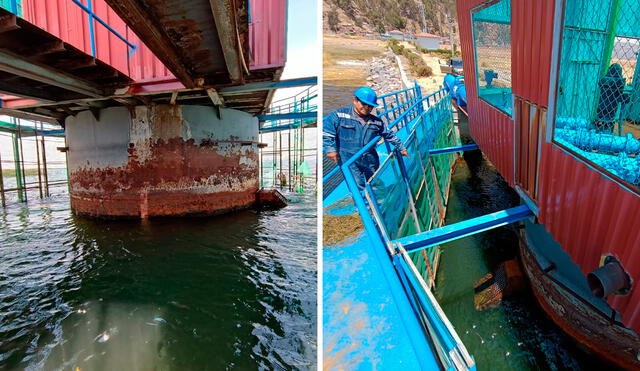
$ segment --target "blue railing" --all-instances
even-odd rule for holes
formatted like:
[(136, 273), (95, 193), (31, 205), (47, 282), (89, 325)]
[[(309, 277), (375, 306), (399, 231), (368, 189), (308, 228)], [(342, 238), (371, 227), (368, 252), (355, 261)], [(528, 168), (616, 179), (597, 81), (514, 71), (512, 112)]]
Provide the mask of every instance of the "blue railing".
[[(136, 45), (133, 44), (94, 13), (93, 9), (92, 0), (87, 0), (87, 6), (78, 0), (70, 0), (76, 5), (86, 13), (87, 12), (92, 56), (95, 57), (97, 53), (96, 48), (95, 28), (94, 21), (97, 21), (118, 38), (124, 42), (130, 49), (129, 54), (130, 56), (136, 49)], [(18, 16), (22, 17), (22, 2), (17, 0), (10, 0), (1, 2), (0, 5), (12, 13)], [(37, 1), (35, 0), (27, 0), (30, 1)]]
[(268, 111), (263, 115), (258, 116), (260, 123), (260, 132), (267, 132), (297, 128), (300, 126), (307, 126), (317, 122), (318, 98), (317, 86), (311, 86), (303, 91), (289, 97), (281, 99), (272, 103)]
[[(462, 370), (467, 369), (475, 370), (475, 363), (460, 340), (407, 253), (401, 245), (391, 242), (397, 235), (391, 236), (384, 221), (372, 187), (386, 163), (393, 161), (397, 163), (393, 181), (389, 186), (396, 188), (380, 190), (385, 195), (404, 193), (410, 209), (405, 215), (412, 215), (418, 232), (422, 229), (418, 222), (414, 189), (405, 160), (385, 143), (388, 154), (381, 167), (365, 184), (364, 196), (359, 189), (352, 173), (349, 169), (361, 156), (375, 146), (381, 138), (377, 136), (350, 158), (341, 163), (323, 177), (323, 182), (327, 183), (335, 175), (341, 172), (361, 217), (374, 254), (379, 261), (411, 340), (416, 354), (426, 369), (435, 368), (423, 354), (430, 340), (436, 349), (442, 366), (446, 369)], [(417, 85), (413, 88), (381, 96), (383, 112), (377, 113), (390, 121), (389, 127), (406, 143), (413, 141), (420, 135), (420, 140), (431, 146), (435, 140), (434, 134), (439, 129), (426, 127), (433, 115), (436, 104), (450, 102), (450, 96), (442, 89), (425, 97), (421, 95), (420, 89)], [(366, 196), (372, 211), (364, 200)], [(409, 156), (420, 156), (417, 152)]]
[(136, 46), (130, 42), (124, 37), (121, 35), (93, 12), (92, 0), (87, 0), (87, 6), (78, 0), (70, 0), (88, 14), (89, 28), (91, 44), (92, 52), (92, 56), (96, 56), (95, 34), (94, 27), (94, 20), (98, 21), (102, 25), (113, 34), (125, 43), (131, 49), (129, 53), (130, 54), (134, 52), (136, 48)]

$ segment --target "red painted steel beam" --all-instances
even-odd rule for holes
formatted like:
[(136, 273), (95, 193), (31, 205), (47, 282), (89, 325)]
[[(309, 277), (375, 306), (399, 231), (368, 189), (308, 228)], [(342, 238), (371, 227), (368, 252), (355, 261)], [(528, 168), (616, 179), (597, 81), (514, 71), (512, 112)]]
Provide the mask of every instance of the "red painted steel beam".
[(178, 79), (188, 88), (196, 88), (195, 80), (180, 57), (180, 51), (175, 48), (171, 41), (171, 39), (160, 25), (156, 22), (156, 18), (150, 13), (149, 9), (143, 7), (138, 0), (105, 0), (108, 5), (115, 11), (136, 34), (153, 52)]
[(243, 62), (244, 64), (241, 48), (236, 14), (234, 0), (210, 0), (211, 8), (215, 22), (219, 40), (221, 45), (226, 65), (231, 81), (235, 83), (244, 83)]

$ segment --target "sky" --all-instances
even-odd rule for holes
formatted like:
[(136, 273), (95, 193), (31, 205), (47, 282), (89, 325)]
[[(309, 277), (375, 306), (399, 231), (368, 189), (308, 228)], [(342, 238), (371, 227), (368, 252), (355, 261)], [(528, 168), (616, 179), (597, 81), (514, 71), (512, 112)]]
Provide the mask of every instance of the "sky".
[[(288, 79), (313, 76), (319, 76), (321, 69), (321, 54), (320, 39), (318, 33), (318, 8), (316, 0), (288, 0), (287, 58), (286, 64), (281, 79)], [(274, 101), (289, 96), (298, 91), (306, 89), (292, 88), (290, 89), (281, 89), (275, 93)]]
[[(287, 61), (281, 79), (288, 79), (313, 76), (319, 76), (321, 69), (321, 55), (320, 40), (318, 32), (318, 5), (316, 0), (288, 0), (287, 49)], [(12, 161), (13, 157), (12, 146), (10, 137), (0, 134), (0, 156), (3, 168), (13, 168)], [(52, 139), (51, 147), (47, 146), (48, 160), (59, 162), (64, 160), (64, 155), (55, 150), (55, 146), (62, 146), (58, 140)], [(308, 88), (306, 87), (299, 88), (279, 89), (274, 96), (274, 101), (288, 97)], [(35, 162), (36, 156), (31, 145), (27, 145), (24, 149), (26, 167), (31, 167), (28, 163)], [(315, 142), (315, 136), (308, 135), (309, 146)], [(10, 121), (8, 117), (0, 115), (0, 121)]]

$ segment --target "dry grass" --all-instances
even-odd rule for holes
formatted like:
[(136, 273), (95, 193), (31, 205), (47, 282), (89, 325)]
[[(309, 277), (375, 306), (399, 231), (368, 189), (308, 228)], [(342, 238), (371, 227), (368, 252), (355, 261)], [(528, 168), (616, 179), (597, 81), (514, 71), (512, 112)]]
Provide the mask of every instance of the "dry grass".
[(323, 39), (323, 63), (324, 67), (335, 65), (337, 61), (365, 61), (375, 56), (379, 56), (384, 52), (385, 46), (383, 42), (379, 40), (373, 40), (346, 36), (342, 37), (330, 36), (325, 35)]
[[(15, 177), (15, 170), (13, 169), (3, 169), (2, 172), (2, 176), (5, 177)], [(38, 174), (38, 170), (36, 169), (24, 169), (25, 176), (37, 176)]]
[[(426, 64), (426, 65), (430, 67), (432, 71), (432, 76), (426, 77), (411, 77), (416, 79), (419, 85), (424, 89), (423, 94), (426, 95), (434, 92), (442, 88), (444, 75), (446, 74), (440, 71), (440, 60), (438, 56), (427, 53), (423, 53), (415, 47), (415, 45), (408, 42), (401, 42), (405, 49), (409, 49), (422, 57)], [(406, 58), (402, 58), (405, 65), (407, 63)]]
[(348, 238), (357, 236), (364, 228), (358, 214), (338, 215), (324, 214), (323, 217), (323, 246), (332, 246)]
[[(365, 83), (367, 76), (366, 66), (365, 62), (373, 57), (382, 55), (385, 50), (385, 46), (383, 42), (378, 40), (373, 40), (356, 37), (342, 36), (333, 36), (325, 35), (323, 39), (323, 77), (325, 84), (335, 86), (357, 86)], [(341, 61), (355, 62), (348, 65), (340, 64)]]

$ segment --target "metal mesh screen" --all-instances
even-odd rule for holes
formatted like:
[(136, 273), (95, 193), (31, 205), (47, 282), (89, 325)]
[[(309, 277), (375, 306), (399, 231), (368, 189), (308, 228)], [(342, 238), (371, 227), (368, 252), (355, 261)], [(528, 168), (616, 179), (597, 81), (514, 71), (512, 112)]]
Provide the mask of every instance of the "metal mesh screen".
[(640, 0), (567, 0), (566, 3), (558, 84), (555, 129), (555, 140), (617, 176), (636, 186), (640, 184), (640, 84), (636, 78), (638, 55), (640, 51)]
[(472, 14), (476, 72), (478, 91), (479, 97), (500, 109), (510, 114), (512, 110), (511, 81), (511, 31), (510, 27), (511, 19), (511, 4), (509, 0), (502, 0), (477, 10)]
[[(407, 172), (408, 186), (411, 192), (411, 197), (408, 196), (398, 160), (395, 154), (388, 159), (370, 181), (373, 199), (377, 206), (381, 220), (390, 238), (393, 239), (417, 233), (419, 228), (424, 231), (440, 226), (440, 213), (443, 209), (450, 182), (450, 172), (455, 159), (455, 154), (429, 155), (429, 149), (455, 146), (459, 144), (459, 140), (453, 128), (450, 99), (442, 99), (433, 104), (414, 121), (412, 133), (404, 142), (411, 157), (402, 159)], [(416, 218), (411, 211), (411, 204), (415, 205)]]
[(370, 181), (371, 188), (376, 205), (389, 237), (393, 239), (404, 236), (407, 228), (406, 224), (413, 224), (414, 222), (409, 209), (409, 200), (397, 160), (394, 155), (386, 160), (378, 171)]

